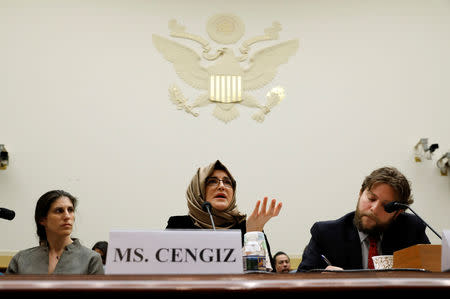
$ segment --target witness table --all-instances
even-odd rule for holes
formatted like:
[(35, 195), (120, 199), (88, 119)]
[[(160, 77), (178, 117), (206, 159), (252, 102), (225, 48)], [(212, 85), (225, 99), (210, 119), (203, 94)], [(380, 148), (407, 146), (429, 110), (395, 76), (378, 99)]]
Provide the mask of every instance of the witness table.
[(46, 298), (58, 296), (62, 298), (73, 297), (81, 298), (82, 295), (108, 296), (117, 295), (124, 298), (131, 298), (142, 297), (151, 298), (171, 295), (193, 297), (204, 297), (208, 296), (212, 299), (216, 297), (255, 297), (279, 295), (299, 298), (298, 295), (333, 295), (358, 296), (368, 293), (372, 295), (415, 295), (422, 295), (432, 296), (444, 294), (447, 299), (450, 292), (450, 273), (410, 271), (356, 271), (354, 272), (323, 272), (280, 274), (275, 273), (223, 275), (6, 275), (0, 276), (0, 296), (5, 299), (7, 295), (42, 295)]

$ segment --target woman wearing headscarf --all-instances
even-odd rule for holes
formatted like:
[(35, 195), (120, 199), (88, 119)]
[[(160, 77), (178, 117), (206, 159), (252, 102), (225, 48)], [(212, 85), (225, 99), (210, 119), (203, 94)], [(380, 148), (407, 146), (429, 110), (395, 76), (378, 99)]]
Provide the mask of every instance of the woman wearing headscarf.
[[(171, 216), (165, 229), (213, 229), (209, 213), (202, 208), (205, 202), (211, 203), (211, 212), (216, 229), (241, 229), (242, 242), (246, 232), (255, 231), (259, 231), (263, 232), (264, 225), (273, 217), (277, 216), (281, 209), (282, 205), (273, 198), (267, 210), (268, 197), (264, 198), (261, 205), (261, 200), (258, 200), (252, 213), (249, 217), (239, 211), (236, 202), (236, 182), (228, 169), (218, 160), (204, 167), (200, 167), (192, 179), (186, 193), (187, 204), (189, 210), (188, 215), (176, 216)], [(268, 254), (270, 262), (266, 267), (274, 269), (274, 266), (269, 244), (265, 235)]]

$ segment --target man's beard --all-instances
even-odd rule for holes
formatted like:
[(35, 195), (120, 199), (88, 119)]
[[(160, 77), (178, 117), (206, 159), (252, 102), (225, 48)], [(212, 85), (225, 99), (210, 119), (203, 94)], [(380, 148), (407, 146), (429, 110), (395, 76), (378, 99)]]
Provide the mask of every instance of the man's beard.
[[(358, 230), (369, 235), (378, 235), (382, 233), (387, 230), (387, 229), (390, 225), (392, 223), (393, 219), (387, 223), (385, 224), (380, 224), (378, 218), (371, 214), (364, 213), (364, 214), (361, 213), (358, 207), (357, 206), (355, 213), (353, 221), (354, 225), (356, 226)], [(363, 227), (362, 218), (362, 217), (366, 216), (369, 217), (376, 222), (375, 226), (371, 228), (367, 228)]]

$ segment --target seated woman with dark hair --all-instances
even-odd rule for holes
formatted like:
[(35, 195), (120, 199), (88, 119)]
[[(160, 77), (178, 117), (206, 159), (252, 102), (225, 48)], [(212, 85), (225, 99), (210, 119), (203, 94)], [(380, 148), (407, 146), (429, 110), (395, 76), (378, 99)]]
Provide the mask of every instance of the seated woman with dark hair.
[(71, 237), (73, 227), (75, 219), (75, 210), (77, 203), (77, 199), (67, 192), (60, 190), (54, 190), (46, 193), (40, 197), (36, 205), (35, 214), (35, 220), (37, 228), (37, 234), (39, 238), (39, 246), (19, 251), (11, 260), (7, 269), (6, 274), (104, 274), (104, 271), (101, 258), (99, 254), (81, 244), (79, 239)]

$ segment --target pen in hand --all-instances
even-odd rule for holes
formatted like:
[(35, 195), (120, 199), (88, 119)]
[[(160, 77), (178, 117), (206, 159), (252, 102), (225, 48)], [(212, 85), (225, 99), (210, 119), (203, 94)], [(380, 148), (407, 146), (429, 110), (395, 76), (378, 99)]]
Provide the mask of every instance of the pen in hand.
[(332, 266), (331, 262), (323, 255), (321, 255), (322, 259), (326, 262), (328, 266)]

